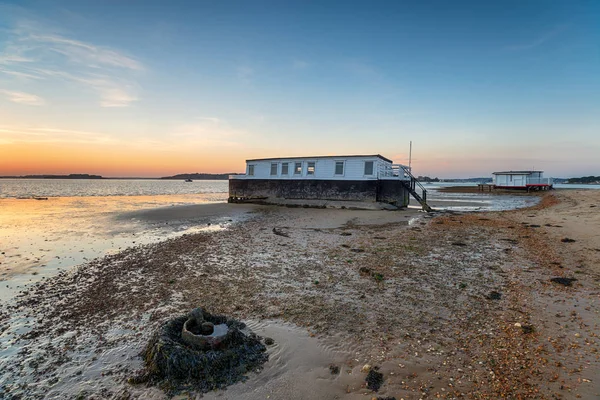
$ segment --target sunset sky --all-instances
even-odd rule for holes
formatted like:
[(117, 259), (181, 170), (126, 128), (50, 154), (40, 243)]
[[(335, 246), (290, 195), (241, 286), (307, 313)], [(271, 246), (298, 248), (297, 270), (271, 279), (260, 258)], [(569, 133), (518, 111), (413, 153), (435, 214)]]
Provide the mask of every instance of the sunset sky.
[(272, 1), (1, 1), (0, 6), (0, 175), (51, 173), (88, 173), (109, 176), (161, 176), (187, 172), (243, 172), (246, 158), (311, 155), (379, 153), (400, 163), (408, 163), (409, 140), (413, 140), (413, 165), (415, 174), (445, 177), (489, 176), (495, 170), (537, 168), (554, 177), (600, 175), (600, 1), (398, 1), (384, 2)]

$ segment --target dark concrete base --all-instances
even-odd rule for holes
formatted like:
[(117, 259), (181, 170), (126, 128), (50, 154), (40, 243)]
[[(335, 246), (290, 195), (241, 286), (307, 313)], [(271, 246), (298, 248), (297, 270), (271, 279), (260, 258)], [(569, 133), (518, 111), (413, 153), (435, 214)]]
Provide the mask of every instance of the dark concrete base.
[(402, 181), (394, 180), (379, 180), (378, 183), (378, 190), (377, 201), (386, 203), (393, 204), (399, 207), (404, 207), (408, 206), (410, 199), (410, 193), (408, 189), (404, 185)]
[(408, 205), (409, 197), (409, 191), (403, 186), (401, 181), (385, 181), (375, 180), (357, 181), (341, 180), (298, 180), (262, 179), (229, 179), (229, 198), (231, 202), (242, 200), (247, 201), (263, 201), (268, 198), (343, 201), (381, 202), (393, 204), (399, 207), (404, 207)]

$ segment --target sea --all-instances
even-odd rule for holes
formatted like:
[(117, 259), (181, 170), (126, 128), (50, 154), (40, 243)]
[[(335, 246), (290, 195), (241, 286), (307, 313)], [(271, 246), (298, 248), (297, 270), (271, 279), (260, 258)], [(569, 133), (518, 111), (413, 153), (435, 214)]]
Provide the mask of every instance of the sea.
[[(435, 209), (458, 211), (499, 211), (515, 209), (533, 206), (539, 201), (539, 197), (523, 195), (523, 192), (518, 192), (514, 194), (498, 194), (486, 192), (474, 193), (449, 193), (440, 191), (441, 188), (470, 186), (477, 187), (477, 183), (453, 182), (431, 182), (423, 185), (427, 191), (427, 199)], [(600, 189), (600, 185), (555, 184), (554, 188), (558, 190), (565, 189), (584, 189), (588, 190)], [(415, 200), (411, 198), (411, 207), (420, 207)]]
[(24, 199), (38, 197), (79, 197), (102, 196), (145, 196), (168, 195), (194, 195), (201, 194), (211, 201), (223, 201), (227, 200), (228, 180), (199, 180), (191, 182), (180, 180), (145, 179), (5, 179), (0, 179), (0, 199), (7, 198), (13, 198)]
[(217, 218), (202, 221), (191, 218), (180, 221), (146, 221), (136, 217), (136, 213), (148, 210), (203, 204), (223, 203), (227, 201), (228, 181), (220, 181), (126, 180), (23, 179), (0, 179), (0, 303), (8, 301), (25, 286), (52, 276), (61, 271), (84, 263), (95, 258), (118, 252), (128, 247), (153, 243), (185, 234), (226, 228), (231, 219)]

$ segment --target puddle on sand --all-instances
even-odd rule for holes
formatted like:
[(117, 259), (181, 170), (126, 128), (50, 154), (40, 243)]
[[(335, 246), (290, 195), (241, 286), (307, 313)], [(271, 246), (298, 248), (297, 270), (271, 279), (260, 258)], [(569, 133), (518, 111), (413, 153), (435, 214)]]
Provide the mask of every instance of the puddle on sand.
[[(427, 194), (428, 204), (437, 210), (462, 211), (497, 211), (510, 210), (533, 206), (539, 202), (540, 197), (536, 196), (528, 196), (508, 194), (492, 194), (483, 192), (475, 193), (462, 193), (442, 192), (438, 190), (441, 187), (433, 186), (427, 188)], [(421, 207), (412, 197), (411, 202), (409, 207), (414, 208)]]
[[(364, 381), (365, 375), (346, 366), (345, 362), (351, 358), (351, 353), (347, 350), (336, 349), (337, 346), (328, 346), (322, 341), (312, 336), (305, 330), (296, 326), (276, 321), (251, 322), (245, 321), (250, 329), (260, 336), (272, 338), (275, 342), (273, 346), (268, 346), (269, 360), (258, 374), (251, 373), (247, 381), (233, 385), (224, 390), (204, 394), (203, 399), (216, 399), (220, 400), (231, 399), (249, 400), (270, 398), (275, 399), (331, 399), (348, 396), (347, 391), (359, 389)], [(331, 374), (330, 365), (337, 365), (340, 369), (340, 374)], [(363, 394), (353, 393), (360, 398), (364, 398)]]
[[(122, 395), (134, 399), (152, 399), (161, 400), (171, 398), (158, 388), (127, 384), (125, 380), (142, 367), (140, 351), (148, 341), (138, 337), (139, 332), (123, 327), (110, 329), (104, 336), (104, 343), (98, 348), (92, 336), (72, 331), (51, 342), (44, 340), (33, 340), (24, 347), (20, 362), (10, 361), (16, 354), (5, 353), (6, 359), (0, 365), (13, 373), (0, 377), (0, 387), (15, 395), (21, 394), (49, 398), (86, 396), (84, 398), (117, 398)], [(360, 363), (352, 362), (352, 349), (329, 338), (322, 340), (310, 336), (306, 329), (278, 321), (244, 321), (250, 330), (264, 337), (272, 338), (275, 343), (267, 348), (269, 360), (261, 371), (248, 373), (248, 380), (231, 386), (226, 389), (203, 394), (195, 394), (198, 399), (238, 399), (242, 400), (265, 399), (305, 399), (309, 398), (328, 399), (364, 399), (365, 394), (373, 393), (364, 388), (365, 373), (360, 372)], [(331, 374), (330, 365), (339, 367), (339, 374)], [(185, 393), (174, 398), (190, 398)], [(70, 341), (78, 334), (80, 341)], [(54, 363), (65, 357), (69, 358), (64, 362)], [(18, 388), (29, 387), (24, 392)]]
[[(117, 395), (128, 387), (122, 384), (123, 380), (143, 365), (139, 356), (142, 345), (137, 337), (138, 333), (130, 329), (113, 328), (103, 335), (100, 347), (97, 337), (84, 330), (67, 331), (57, 337), (47, 338), (40, 337), (14, 344), (17, 336), (27, 330), (27, 326), (35, 322), (31, 319), (23, 319), (20, 328), (15, 324), (1, 335), (0, 339), (5, 339), (4, 345), (0, 340), (0, 380), (0, 398), (14, 399), (27, 398), (104, 398), (114, 389)], [(165, 398), (163, 393), (155, 388), (148, 388), (140, 398), (148, 399), (152, 398), (159, 399)]]

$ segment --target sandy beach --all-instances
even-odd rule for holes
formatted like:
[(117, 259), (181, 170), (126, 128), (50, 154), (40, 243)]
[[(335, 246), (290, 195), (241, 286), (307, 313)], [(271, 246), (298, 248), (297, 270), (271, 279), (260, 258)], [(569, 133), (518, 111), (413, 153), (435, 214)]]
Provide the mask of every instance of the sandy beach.
[[(144, 367), (139, 355), (154, 332), (167, 320), (198, 306), (245, 321), (257, 333), (275, 339), (263, 371), (249, 374), (249, 380), (210, 394), (182, 393), (179, 398), (257, 399), (472, 398), (595, 398), (600, 395), (599, 327), (600, 275), (600, 190), (561, 190), (545, 193), (537, 206), (513, 211), (469, 213), (441, 212), (426, 214), (412, 209), (401, 211), (371, 211), (250, 206), (240, 211), (248, 217), (221, 230), (191, 234), (157, 243), (137, 246), (90, 262), (24, 289), (12, 304), (0, 311), (0, 333), (5, 341), (0, 351), (0, 397), (9, 399), (26, 398), (169, 398), (161, 389), (127, 382)], [(126, 214), (122, 217), (152, 222), (195, 218), (202, 213), (195, 205)], [(367, 389), (365, 379), (369, 368), (378, 368), (385, 380), (377, 393)], [(570, 287), (552, 282), (551, 278), (575, 278)], [(218, 212), (232, 212), (227, 204)], [(332, 364), (340, 370), (332, 374)]]

